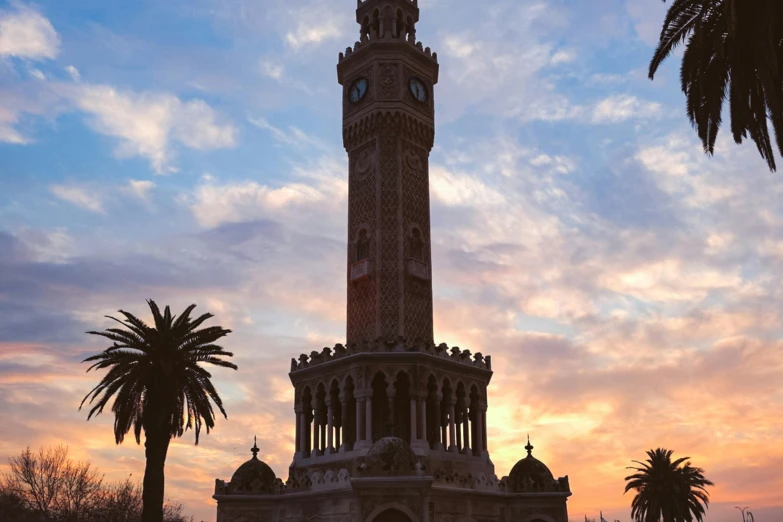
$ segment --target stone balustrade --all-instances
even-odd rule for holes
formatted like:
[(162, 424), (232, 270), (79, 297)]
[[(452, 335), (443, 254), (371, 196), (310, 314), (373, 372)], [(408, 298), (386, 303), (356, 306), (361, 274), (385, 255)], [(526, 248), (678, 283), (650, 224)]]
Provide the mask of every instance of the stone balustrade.
[(301, 354), (298, 359), (291, 358), (291, 372), (295, 372), (330, 362), (342, 358), (361, 353), (374, 353), (415, 352), (424, 353), (470, 366), (491, 371), (491, 356), (484, 356), (480, 353), (473, 354), (468, 350), (462, 350), (458, 347), (449, 347), (444, 342), (438, 345), (418, 343), (407, 343), (403, 338), (392, 342), (378, 341), (358, 344), (350, 343), (346, 346), (338, 344), (331, 348), (325, 347), (320, 351), (312, 351), (309, 355)]

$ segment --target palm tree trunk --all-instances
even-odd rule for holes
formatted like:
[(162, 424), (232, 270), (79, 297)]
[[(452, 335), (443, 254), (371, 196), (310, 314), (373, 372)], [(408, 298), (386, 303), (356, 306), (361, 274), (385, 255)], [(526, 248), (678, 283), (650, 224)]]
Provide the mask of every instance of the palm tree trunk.
[(142, 501), (143, 505), (142, 512), (142, 522), (163, 522), (164, 489), (165, 485), (164, 471), (165, 461), (170, 440), (169, 433), (158, 428), (146, 431), (145, 449), (146, 463), (143, 482)]

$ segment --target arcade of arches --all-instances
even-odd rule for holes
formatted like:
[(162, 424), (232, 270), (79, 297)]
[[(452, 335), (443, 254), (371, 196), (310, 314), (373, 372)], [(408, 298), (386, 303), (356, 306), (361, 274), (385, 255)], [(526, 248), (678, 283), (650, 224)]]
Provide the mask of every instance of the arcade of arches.
[(304, 387), (295, 407), (297, 417), (296, 444), (297, 452), (304, 458), (351, 451), (363, 443), (370, 444), (386, 436), (396, 436), (409, 443), (424, 442), (432, 450), (442, 450), (463, 454), (481, 456), (486, 452), (486, 409), (485, 391), (474, 384), (467, 386), (461, 381), (452, 383), (447, 377), (439, 381), (432, 375), (426, 380), (426, 389), (416, 389), (407, 373), (401, 371), (390, 377), (380, 371), (375, 374), (368, 390), (357, 390), (350, 375), (340, 384), (336, 379), (327, 385), (323, 383)]

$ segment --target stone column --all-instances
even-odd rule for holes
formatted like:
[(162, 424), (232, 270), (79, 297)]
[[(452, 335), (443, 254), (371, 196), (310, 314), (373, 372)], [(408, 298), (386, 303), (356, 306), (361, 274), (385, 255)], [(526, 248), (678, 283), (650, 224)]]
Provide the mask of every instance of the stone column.
[(318, 402), (316, 397), (313, 397), (312, 401), (313, 413), (313, 421), (312, 425), (313, 431), (313, 435), (311, 451), (311, 456), (314, 457), (318, 455), (320, 446), (320, 437), (319, 417)]
[(410, 398), (410, 442), (412, 445), (415, 444), (418, 439), (417, 419), (418, 415), (417, 410), (417, 402), (418, 402), (416, 398)]
[(453, 392), (449, 398), (449, 433), (448, 450), (455, 453), (459, 453), (459, 449), (457, 445), (456, 422), (455, 414), (456, 398)]
[(476, 412), (476, 420), (477, 424), (475, 432), (476, 432), (476, 439), (473, 445), (475, 454), (478, 456), (483, 456), (484, 448), (483, 435), (483, 418), (486, 405), (480, 402)]
[(297, 414), (297, 419), (300, 424), (299, 430), (300, 436), (299, 442), (300, 444), (298, 449), (299, 453), (302, 457), (308, 457), (307, 438), (309, 431), (309, 427), (307, 421), (307, 414), (302, 408)]
[[(462, 453), (469, 454), (471, 450), (469, 414), (469, 401), (466, 396), (464, 408), (462, 415), (463, 423), (463, 440)], [(472, 441), (474, 445), (476, 441)]]
[(326, 400), (327, 410), (327, 441), (325, 451), (324, 449), (324, 454), (329, 454), (334, 453), (334, 409), (331, 397)]
[(418, 399), (418, 439), (426, 442), (427, 436), (427, 423), (426, 400), (425, 396)]
[(304, 437), (303, 423), (302, 420), (304, 416), (302, 404), (297, 404), (294, 409), (295, 409), (296, 418), (295, 433), (295, 458), (304, 456), (303, 451), (303, 446), (302, 442)]
[[(396, 389), (394, 383), (390, 383), (387, 387), (386, 393), (388, 402), (388, 409), (389, 413), (388, 417), (388, 421), (394, 428), (393, 436), (396, 432), (395, 419), (395, 403)], [(382, 432), (381, 436), (386, 436), (386, 432)], [(385, 430), (385, 426), (381, 426), (382, 430)]]
[(356, 396), (356, 415), (355, 438), (355, 447), (361, 446), (365, 441), (365, 396)]
[(367, 441), (367, 445), (370, 446), (373, 444), (372, 427), (372, 395), (366, 397), (365, 404), (365, 440)]
[(436, 394), (434, 407), (433, 418), (435, 421), (436, 438), (433, 450), (443, 450), (445, 446), (444, 446), (442, 422), (441, 403), (443, 396), (439, 390)]
[(349, 416), (348, 409), (348, 398), (346, 394), (340, 395), (341, 411), (341, 427), (340, 446), (337, 451), (343, 452), (348, 450), (346, 439), (346, 428), (348, 423), (346, 422)]
[(482, 452), (482, 456), (488, 456), (488, 452), (487, 450), (488, 446), (487, 433), (486, 417), (487, 405), (486, 403), (482, 403), (480, 412), (481, 422), (482, 444), (481, 448)]
[(462, 449), (463, 445), (462, 436), (462, 425), (463, 415), (460, 407), (458, 403), (455, 407), (456, 413), (455, 425), (456, 431), (456, 447), (458, 454)]
[[(326, 444), (326, 432), (327, 424), (323, 422), (323, 418), (320, 424), (320, 441), (321, 447), (320, 454), (322, 455), (326, 454), (327, 449)], [(323, 415), (323, 409), (321, 414)]]

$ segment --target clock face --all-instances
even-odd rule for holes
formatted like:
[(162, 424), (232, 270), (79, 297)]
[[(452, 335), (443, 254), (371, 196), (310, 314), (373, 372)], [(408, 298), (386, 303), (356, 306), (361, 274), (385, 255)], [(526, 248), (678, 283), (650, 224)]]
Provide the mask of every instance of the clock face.
[(428, 91), (426, 86), (420, 79), (416, 78), (412, 78), (409, 83), (409, 88), (411, 93), (418, 102), (425, 103), (428, 99)]
[(356, 103), (360, 101), (366, 94), (368, 90), (369, 84), (368, 80), (365, 78), (360, 78), (355, 80), (351, 86), (349, 92), (349, 99), (351, 103)]

